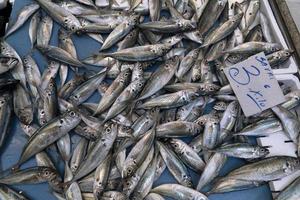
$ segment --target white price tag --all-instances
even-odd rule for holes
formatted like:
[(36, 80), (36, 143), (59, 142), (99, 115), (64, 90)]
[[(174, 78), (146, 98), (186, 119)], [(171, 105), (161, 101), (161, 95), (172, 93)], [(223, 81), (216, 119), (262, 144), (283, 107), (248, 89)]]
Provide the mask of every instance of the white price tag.
[(224, 71), (238, 99), (244, 113), (247, 117), (261, 112), (267, 109), (275, 106), (285, 101), (284, 95), (274, 75), (267, 59), (264, 53), (262, 52), (251, 57), (244, 61), (230, 67), (226, 67)]

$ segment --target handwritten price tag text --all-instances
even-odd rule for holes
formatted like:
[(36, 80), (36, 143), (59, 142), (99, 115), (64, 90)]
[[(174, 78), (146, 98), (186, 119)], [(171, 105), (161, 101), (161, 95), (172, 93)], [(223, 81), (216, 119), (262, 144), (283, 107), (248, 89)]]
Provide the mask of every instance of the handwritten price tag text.
[(246, 60), (231, 67), (225, 68), (225, 73), (239, 101), (245, 115), (250, 116), (261, 112), (262, 111), (282, 103), (285, 99), (281, 89), (276, 79), (273, 74), (272, 70), (264, 53), (263, 52), (253, 56)]

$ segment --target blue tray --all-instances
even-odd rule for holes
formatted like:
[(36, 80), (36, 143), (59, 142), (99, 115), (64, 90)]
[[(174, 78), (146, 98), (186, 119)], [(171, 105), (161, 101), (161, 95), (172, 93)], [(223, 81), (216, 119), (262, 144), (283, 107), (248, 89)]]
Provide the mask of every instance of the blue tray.
[[(6, 169), (17, 163), (24, 145), (26, 144), (27, 139), (20, 126), (18, 121), (15, 116), (11, 124), (11, 130), (1, 151), (1, 168)], [(239, 192), (233, 192), (224, 194), (212, 195), (208, 196), (210, 200), (272, 200), (272, 196), (268, 186), (266, 185), (260, 187)], [(8, 38), (7, 37), (7, 42), (14, 47), (21, 57), (22, 57), (29, 53), (30, 49), (30, 42), (28, 34), (29, 20), (23, 27)], [(12, 186), (17, 190), (23, 191), (31, 200), (55, 200), (56, 198), (52, 196), (47, 183), (43, 184), (33, 185), (24, 185)], [(74, 35), (73, 39), (76, 46), (79, 59), (82, 59), (96, 52), (100, 49), (100, 45), (92, 39), (85, 35), (79, 36)], [(220, 175), (225, 175), (230, 171), (244, 164), (243, 160), (229, 158)], [(33, 0), (15, 0), (15, 2), (10, 20), (15, 20), (18, 12), (21, 8), (33, 2)], [(169, 172), (166, 170), (158, 181), (153, 184), (156, 186), (165, 183), (174, 183), (176, 182)], [(38, 51), (34, 51), (33, 57), (39, 65), (41, 72), (47, 64), (46, 60)], [(63, 163), (56, 152), (50, 152), (53, 161), (63, 176)], [(51, 45), (57, 46), (58, 40), (57, 34), (59, 26), (55, 23), (51, 40)], [(34, 157), (22, 166), (22, 168), (30, 167), (36, 165)], [(78, 141), (79, 137), (72, 134), (72, 148), (74, 148)], [(194, 184), (196, 184), (200, 176), (192, 172), (191, 172)], [(99, 96), (95, 95), (88, 101), (98, 102)], [(69, 78), (73, 76), (73, 74), (69, 72)]]

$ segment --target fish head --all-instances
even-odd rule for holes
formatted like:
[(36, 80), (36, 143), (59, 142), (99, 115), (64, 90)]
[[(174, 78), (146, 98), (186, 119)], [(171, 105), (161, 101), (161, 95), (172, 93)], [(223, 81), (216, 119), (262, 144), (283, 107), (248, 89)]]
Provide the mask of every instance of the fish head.
[(270, 153), (269, 150), (269, 149), (262, 147), (256, 147), (254, 153), (255, 155), (261, 158), (265, 157), (266, 156)]
[(282, 46), (280, 44), (276, 43), (270, 43), (265, 45), (267, 46), (265, 47), (267, 51), (267, 53), (271, 53), (276, 52), (282, 49)]
[(233, 101), (228, 105), (228, 109), (230, 109), (230, 114), (234, 116), (238, 116), (237, 115), (239, 109), (239, 105), (238, 101)]
[(33, 121), (33, 112), (32, 107), (26, 107), (22, 109), (21, 108), (18, 112), (18, 115), (20, 119), (20, 121), (24, 124), (28, 125), (29, 124)]
[(139, 23), (140, 19), (140, 15), (132, 14), (134, 15), (130, 15), (128, 22), (128, 26), (129, 25), (133, 26)]
[(125, 126), (121, 125), (119, 125), (118, 128), (118, 135), (122, 137), (132, 137), (133, 129), (130, 127)]
[(216, 103), (213, 107), (215, 110), (220, 111), (225, 111), (227, 107), (227, 103), (222, 101), (220, 101), (216, 102)]
[(178, 67), (180, 59), (179, 56), (176, 55), (166, 61), (166, 64), (165, 62), (164, 68), (170, 71), (173, 71), (173, 69)]
[(67, 112), (63, 114), (60, 118), (59, 123), (61, 127), (65, 127), (76, 126), (81, 120), (81, 118), (79, 112), (75, 110), (71, 109), (69, 110), (67, 110)]
[(105, 188), (102, 182), (96, 179), (94, 182), (93, 187), (93, 193), (95, 196), (96, 197), (102, 199), (100, 198)]
[(82, 28), (81, 24), (77, 18), (73, 16), (68, 16), (64, 18), (64, 25), (67, 29), (73, 33), (77, 32), (78, 31)]
[(179, 27), (185, 30), (191, 30), (196, 28), (197, 27), (197, 23), (194, 21), (182, 19), (178, 20), (176, 22), (178, 26)]
[(47, 167), (40, 167), (40, 176), (47, 180), (49, 180), (56, 179), (58, 176), (57, 172), (53, 168)]
[(171, 146), (172, 148), (173, 146), (174, 151), (178, 153), (182, 153), (184, 149), (184, 147), (179, 139), (171, 139), (169, 142)]
[(183, 185), (188, 187), (193, 188), (193, 184), (190, 176), (186, 175), (187, 174), (182, 174), (181, 183)]
[(292, 50), (286, 49), (288, 50), (282, 50), (281, 55), (283, 56), (281, 57), (288, 58), (295, 52)]
[(137, 163), (136, 160), (132, 159), (130, 160), (129, 160), (126, 162), (124, 167), (121, 172), (121, 176), (124, 178), (132, 176), (135, 172), (138, 166), (137, 167)]
[(198, 98), (199, 96), (199, 94), (193, 90), (186, 90), (181, 92), (183, 92), (183, 94), (180, 98), (185, 102), (189, 102), (194, 100)]

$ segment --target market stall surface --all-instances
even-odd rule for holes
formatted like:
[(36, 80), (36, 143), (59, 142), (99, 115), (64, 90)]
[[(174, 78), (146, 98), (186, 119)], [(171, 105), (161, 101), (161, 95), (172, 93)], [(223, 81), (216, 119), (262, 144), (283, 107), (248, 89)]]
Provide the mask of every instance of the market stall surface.
[[(11, 124), (11, 133), (6, 140), (6, 143), (2, 149), (1, 156), (1, 166), (4, 170), (14, 165), (18, 161), (23, 147), (26, 143), (27, 139), (20, 126), (18, 120), (14, 117), (13, 121)], [(256, 188), (239, 192), (235, 192), (223, 194), (213, 195), (209, 196), (209, 200), (271, 200), (272, 196), (267, 184)], [(8, 38), (7, 37), (7, 42), (13, 46), (22, 57), (30, 52), (30, 42), (28, 34), (29, 20), (22, 28)], [(17, 190), (23, 191), (31, 200), (52, 200), (56, 199), (51, 193), (50, 189), (46, 183), (42, 184), (34, 185), (28, 185), (12, 186)], [(74, 35), (73, 39), (77, 48), (78, 58), (82, 59), (100, 50), (100, 44), (84, 35), (78, 36)], [(229, 158), (220, 175), (224, 175), (236, 168), (244, 164), (243, 160)], [(12, 20), (16, 19), (16, 16), (19, 10), (26, 5), (33, 2), (32, 0), (16, 0), (11, 17)], [(174, 183), (176, 182), (166, 170), (159, 180), (155, 182), (154, 187), (164, 183)], [(45, 59), (36, 49), (33, 54), (33, 55), (42, 72), (47, 63)], [(62, 170), (60, 173), (63, 174), (63, 162), (57, 154), (52, 150), (51, 154), (54, 162), (57, 167)], [(55, 24), (51, 41), (51, 45), (57, 46), (58, 41), (57, 37), (59, 26)], [(34, 158), (22, 166), (24, 168), (36, 165)], [(192, 174), (194, 184), (198, 183), (199, 175), (191, 172)], [(99, 96), (93, 96), (90, 101), (98, 102)], [(79, 140), (73, 133), (72, 140), (74, 144)], [(71, 78), (74, 74), (70, 73), (68, 78)], [(75, 145), (71, 146), (74, 148)]]

